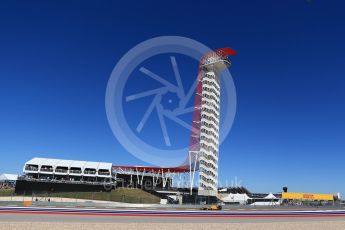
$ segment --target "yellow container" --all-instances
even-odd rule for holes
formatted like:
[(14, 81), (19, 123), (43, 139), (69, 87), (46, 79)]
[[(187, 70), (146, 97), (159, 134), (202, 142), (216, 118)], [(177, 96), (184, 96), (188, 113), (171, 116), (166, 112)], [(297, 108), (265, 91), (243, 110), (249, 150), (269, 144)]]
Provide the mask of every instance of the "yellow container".
[(287, 200), (311, 200), (328, 201), (333, 201), (334, 199), (334, 198), (333, 194), (323, 194), (305, 193), (287, 192), (283, 192), (282, 195), (282, 199)]

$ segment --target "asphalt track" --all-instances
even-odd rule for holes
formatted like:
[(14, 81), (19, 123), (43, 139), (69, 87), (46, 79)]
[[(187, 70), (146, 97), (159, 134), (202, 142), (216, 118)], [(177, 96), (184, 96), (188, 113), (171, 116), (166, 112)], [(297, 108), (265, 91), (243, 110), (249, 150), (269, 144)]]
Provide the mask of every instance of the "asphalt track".
[(294, 222), (317, 221), (345, 221), (345, 210), (291, 211), (283, 211), (279, 210), (273, 211), (260, 210), (254, 211), (203, 211), (195, 210), (191, 211), (185, 210), (143, 210), (121, 209), (88, 209), (66, 208), (51, 208), (29, 207), (0, 207), (0, 222), (53, 222), (76, 223), (203, 223), (232, 223), (253, 222), (257, 223), (274, 222)]

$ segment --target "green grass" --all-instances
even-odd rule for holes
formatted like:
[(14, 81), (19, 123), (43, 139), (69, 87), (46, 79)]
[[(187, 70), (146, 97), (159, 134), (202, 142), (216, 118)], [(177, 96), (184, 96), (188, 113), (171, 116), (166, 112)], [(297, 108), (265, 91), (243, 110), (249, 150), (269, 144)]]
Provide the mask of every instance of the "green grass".
[(155, 196), (140, 189), (135, 189), (119, 188), (115, 190), (110, 192), (68, 192), (52, 193), (47, 196), (52, 197), (70, 198), (79, 199), (98, 200), (107, 201), (119, 202), (132, 203), (158, 203), (160, 202), (160, 198)]
[(0, 196), (4, 197), (5, 196), (10, 196), (14, 195), (14, 189), (12, 188), (8, 188), (10, 189), (0, 189)]
[[(37, 194), (33, 196), (39, 196), (46, 197), (57, 197), (66, 198), (81, 199), (94, 200), (111, 201), (115, 202), (136, 203), (153, 203), (157, 204), (160, 202), (160, 198), (153, 195), (140, 189), (117, 188), (119, 189), (114, 190), (110, 192), (59, 192), (47, 194), (48, 193)], [(15, 196), (14, 189), (0, 189), (0, 196)], [(31, 194), (26, 196), (32, 196)]]

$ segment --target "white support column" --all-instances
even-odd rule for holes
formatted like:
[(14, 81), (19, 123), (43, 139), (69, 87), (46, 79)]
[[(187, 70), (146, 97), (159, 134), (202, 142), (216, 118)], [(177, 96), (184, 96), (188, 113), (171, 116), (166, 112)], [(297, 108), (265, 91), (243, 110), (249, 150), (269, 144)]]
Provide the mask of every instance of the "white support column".
[(153, 183), (154, 188), (156, 185), (157, 187), (159, 176), (159, 171), (158, 174), (153, 172), (153, 169), (152, 171), (152, 177), (154, 178)]
[(173, 186), (175, 179), (174, 179), (176, 174), (175, 173), (171, 173), (170, 187), (174, 187)]
[(188, 185), (186, 173), (184, 175), (184, 183), (183, 188), (188, 188)]
[(155, 187), (156, 186), (155, 181), (155, 175), (152, 170), (152, 179), (153, 187)]
[(155, 182), (157, 186), (159, 178), (159, 173), (157, 175), (156, 182)]
[(139, 174), (139, 172), (137, 168), (136, 167), (137, 180), (138, 185), (140, 185)]
[(143, 169), (141, 180), (140, 185), (143, 185), (143, 180), (145, 171), (145, 167), (144, 170)]
[(192, 168), (191, 163), (192, 165), (191, 158), (191, 151), (188, 152), (189, 158), (189, 162), (190, 176), (190, 195), (192, 195), (192, 178), (191, 180), (192, 176)]
[[(196, 168), (197, 163), (196, 163), (198, 159), (198, 153), (196, 150), (195, 152), (189, 151), (189, 159), (190, 175), (190, 195), (192, 195), (192, 192), (194, 181), (195, 176)], [(193, 152), (195, 156), (193, 156), (194, 158), (194, 162), (193, 169), (192, 171), (192, 154)]]
[(168, 178), (165, 174), (164, 176), (164, 173), (162, 169), (162, 184), (164, 189), (166, 187), (166, 183), (167, 183)]
[(114, 172), (113, 170), (113, 178), (115, 182), (115, 190), (117, 187), (117, 172)]

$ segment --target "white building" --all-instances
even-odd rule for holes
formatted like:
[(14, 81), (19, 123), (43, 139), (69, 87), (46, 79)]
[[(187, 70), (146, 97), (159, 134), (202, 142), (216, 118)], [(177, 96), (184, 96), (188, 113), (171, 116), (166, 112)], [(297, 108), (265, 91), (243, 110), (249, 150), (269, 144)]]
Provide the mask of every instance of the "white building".
[(248, 203), (248, 199), (250, 199), (250, 197), (246, 194), (232, 193), (228, 193), (230, 194), (225, 194), (222, 196), (219, 195), (220, 200), (225, 203), (228, 204), (237, 204), (244, 205)]
[(200, 111), (200, 118), (196, 121), (193, 117), (193, 122), (199, 122), (199, 125), (193, 124), (193, 127), (199, 127), (199, 149), (198, 153), (199, 171), (199, 178), (198, 195), (207, 196), (217, 196), (218, 168), (219, 138), (220, 106), (220, 93), (221, 89), (220, 82), (220, 75), (221, 71), (230, 66), (230, 60), (226, 57), (231, 54), (226, 52), (222, 49), (221, 49), (205, 55), (200, 62), (197, 93), (196, 97), (200, 97), (199, 102), (196, 100), (195, 109)]
[(85, 180), (94, 181), (103, 180), (108, 178), (112, 178), (112, 163), (100, 162), (79, 161), (71, 160), (54, 159), (42, 158), (34, 158), (25, 163), (23, 170), (26, 176), (35, 178), (52, 179), (60, 179)]
[(5, 174), (1, 174), (0, 177), (0, 184), (15, 184), (16, 180), (17, 182), (18, 175), (14, 174), (9, 174), (3, 173)]
[(277, 206), (281, 204), (281, 199), (278, 198), (271, 193), (267, 195), (260, 198), (254, 198), (249, 196), (245, 193), (241, 194), (237, 193), (231, 193), (227, 194), (219, 194), (218, 197), (220, 200), (226, 204), (237, 204), (242, 205), (261, 206)]

